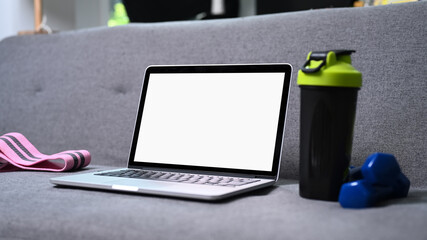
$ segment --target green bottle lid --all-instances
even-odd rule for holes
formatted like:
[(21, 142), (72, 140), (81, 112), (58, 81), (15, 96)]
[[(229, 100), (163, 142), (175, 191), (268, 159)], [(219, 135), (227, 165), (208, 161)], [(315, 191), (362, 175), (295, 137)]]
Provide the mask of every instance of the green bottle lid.
[(362, 85), (362, 74), (351, 65), (351, 59), (350, 54), (356, 51), (350, 50), (330, 50), (332, 51), (320, 52), (310, 52), (307, 57), (307, 60), (302, 69), (299, 70), (297, 83), (300, 85), (320, 86), (331, 87), (349, 87), (360, 88)]

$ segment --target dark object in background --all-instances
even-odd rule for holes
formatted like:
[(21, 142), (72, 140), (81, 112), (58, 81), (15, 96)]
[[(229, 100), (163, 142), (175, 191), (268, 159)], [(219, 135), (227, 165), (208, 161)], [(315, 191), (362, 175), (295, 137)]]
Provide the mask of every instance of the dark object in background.
[(152, 22), (175, 21), (185, 20), (204, 19), (229, 18), (238, 16), (239, 6), (239, 0), (224, 0), (224, 13), (219, 15), (213, 15), (211, 9), (212, 4), (211, 0), (138, 0), (123, 0), (130, 22)]
[(352, 7), (354, 0), (324, 0), (320, 1), (316, 0), (256, 0), (257, 7), (256, 5), (256, 11), (258, 15), (262, 14), (277, 13), (284, 12), (305, 10), (312, 9), (326, 8), (339, 7)]

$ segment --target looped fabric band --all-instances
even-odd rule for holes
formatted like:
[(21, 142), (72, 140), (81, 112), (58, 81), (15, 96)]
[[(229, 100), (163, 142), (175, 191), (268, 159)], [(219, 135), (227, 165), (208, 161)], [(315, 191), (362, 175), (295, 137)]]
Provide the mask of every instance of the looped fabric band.
[(25, 136), (19, 133), (9, 133), (0, 136), (0, 171), (16, 170), (16, 168), (28, 170), (51, 171), (59, 172), (62, 171), (70, 171), (80, 169), (89, 165), (91, 158), (90, 153), (85, 150), (70, 150), (50, 155), (46, 155), (39, 152), (28, 140)]

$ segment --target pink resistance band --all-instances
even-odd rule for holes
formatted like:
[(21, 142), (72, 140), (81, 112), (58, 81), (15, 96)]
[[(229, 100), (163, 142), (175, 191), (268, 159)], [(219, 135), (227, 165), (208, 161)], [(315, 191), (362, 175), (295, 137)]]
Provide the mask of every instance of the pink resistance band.
[(52, 171), (65, 171), (81, 169), (89, 164), (91, 160), (91, 157), (89, 152), (85, 150), (73, 150), (65, 151), (51, 155), (47, 155), (40, 153), (21, 133), (9, 133), (0, 136), (0, 171), (15, 170), (18, 168), (29, 170)]

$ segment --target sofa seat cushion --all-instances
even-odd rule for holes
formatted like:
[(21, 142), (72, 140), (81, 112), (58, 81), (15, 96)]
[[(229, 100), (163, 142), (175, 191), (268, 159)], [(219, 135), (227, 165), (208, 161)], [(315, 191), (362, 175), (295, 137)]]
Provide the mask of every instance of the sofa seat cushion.
[[(280, 180), (275, 186), (219, 202), (212, 203), (173, 198), (169, 198), (73, 188), (56, 187), (49, 182), (49, 178), (73, 173), (58, 173), (18, 171), (0, 173), (1, 191), (0, 212), (0, 239), (10, 238), (17, 239), (141, 239), (359, 239), (424, 239), (427, 235), (427, 188), (411, 188), (407, 198), (387, 201), (376, 207), (358, 210), (344, 209), (336, 202), (317, 201), (300, 198), (298, 191), (298, 180)], [(111, 167), (93, 165), (81, 172), (111, 169)]]

